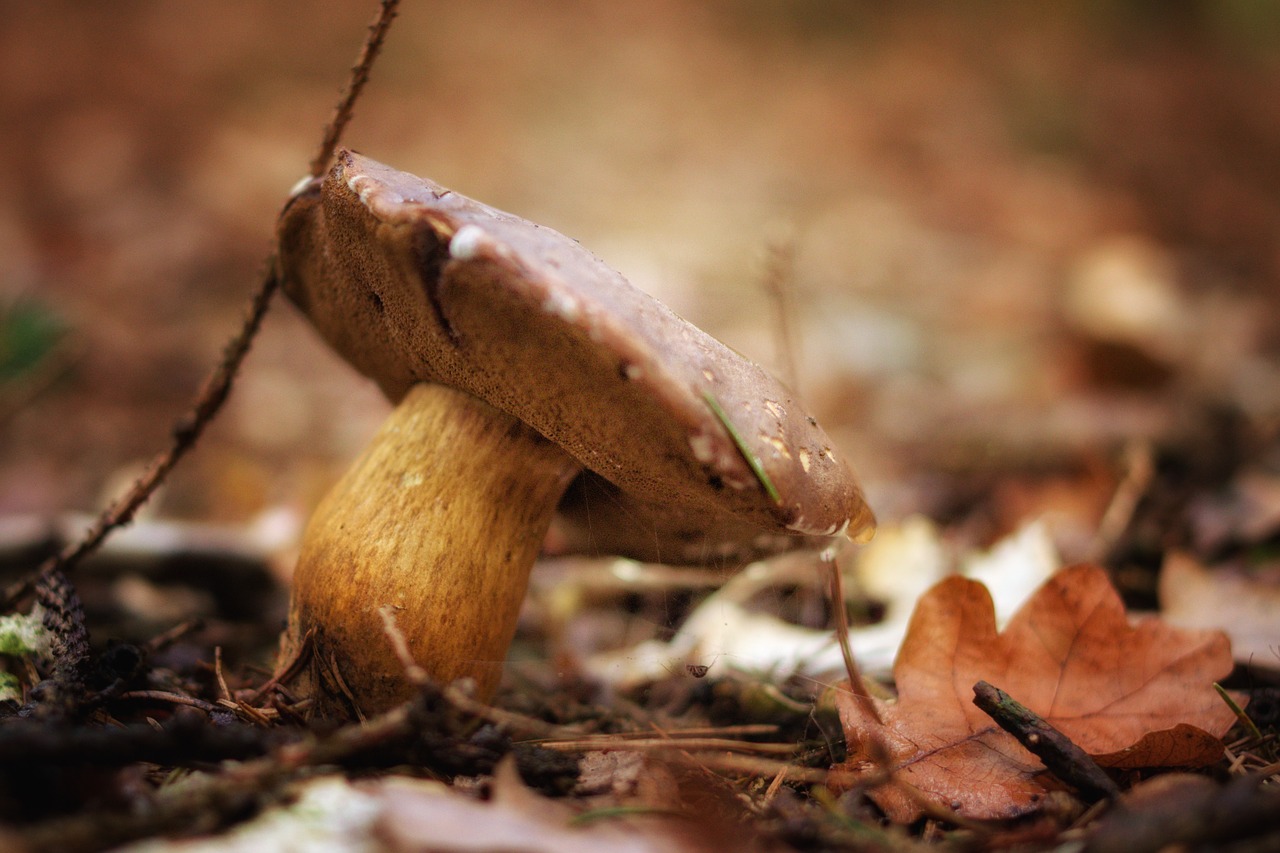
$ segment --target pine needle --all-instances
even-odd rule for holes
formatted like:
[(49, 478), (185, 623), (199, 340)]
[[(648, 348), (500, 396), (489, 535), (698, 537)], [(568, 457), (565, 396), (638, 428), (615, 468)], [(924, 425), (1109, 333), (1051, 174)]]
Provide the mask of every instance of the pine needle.
[(760, 458), (751, 452), (742, 436), (729, 419), (727, 414), (718, 401), (710, 391), (704, 390), (703, 397), (709, 407), (728, 434), (750, 469), (774, 504), (781, 505), (782, 501), (779, 493), (764, 469)]

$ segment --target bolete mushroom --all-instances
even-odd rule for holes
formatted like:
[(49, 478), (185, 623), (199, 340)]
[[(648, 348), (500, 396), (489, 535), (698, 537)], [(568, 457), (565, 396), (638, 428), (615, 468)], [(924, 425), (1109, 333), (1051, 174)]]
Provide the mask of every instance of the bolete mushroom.
[(631, 523), (621, 535), (577, 521), (566, 525), (568, 540), (594, 539), (598, 548), (683, 562), (779, 551), (803, 537), (852, 535), (870, 528), (874, 520), (849, 469), (790, 392), (756, 365), (680, 318), (568, 237), (350, 152), (342, 152), (327, 177), (302, 184), (282, 214), (278, 228), (282, 287), (334, 349), (399, 404), (362, 455), (321, 503), (306, 529), (295, 574), (286, 650), (311, 635), (321, 668), (338, 677), (364, 711), (379, 711), (410, 693), (378, 611), (391, 604), (414, 659), (441, 683), (470, 675), (483, 697), (495, 690), (534, 559), (567, 486), (584, 468), (593, 479), (577, 492), (608, 502), (610, 520)]

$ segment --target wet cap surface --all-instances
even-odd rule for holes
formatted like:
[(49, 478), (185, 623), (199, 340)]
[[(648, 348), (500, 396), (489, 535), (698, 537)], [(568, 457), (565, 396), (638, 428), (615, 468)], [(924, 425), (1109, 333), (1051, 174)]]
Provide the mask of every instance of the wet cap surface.
[[(851, 472), (791, 393), (764, 370), (691, 325), (566, 236), (346, 151), (322, 183), (300, 190), (280, 220), (281, 263), (286, 291), (337, 351), (397, 400), (415, 382), (441, 382), (465, 391), (529, 424), (597, 475), (640, 500), (687, 519), (691, 525), (735, 515), (754, 533), (832, 535), (867, 527), (872, 519)], [(723, 422), (727, 420), (741, 439), (741, 449)], [(747, 455), (759, 461), (759, 473), (747, 463)]]

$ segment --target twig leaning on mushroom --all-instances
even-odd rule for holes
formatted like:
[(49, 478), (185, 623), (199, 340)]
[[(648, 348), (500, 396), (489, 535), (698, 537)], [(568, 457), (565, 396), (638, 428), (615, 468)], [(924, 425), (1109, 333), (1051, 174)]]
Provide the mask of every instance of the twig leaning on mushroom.
[(296, 574), (284, 658), (310, 635), (318, 666), (302, 689), (314, 690), (322, 708), (337, 690), (371, 713), (405, 698), (411, 690), (383, 632), (379, 608), (392, 604), (415, 659), (441, 683), (470, 675), (484, 697), (495, 689), (533, 562), (571, 480), (590, 515), (567, 508), (557, 537), (569, 548), (685, 563), (742, 559), (803, 545), (813, 537), (856, 536), (874, 523), (850, 470), (789, 391), (760, 368), (675, 315), (567, 237), (350, 152), (342, 152), (327, 177), (302, 184), (280, 217), (279, 230), (282, 287), (335, 349), (399, 404), (361, 457), (319, 506), (305, 534)]

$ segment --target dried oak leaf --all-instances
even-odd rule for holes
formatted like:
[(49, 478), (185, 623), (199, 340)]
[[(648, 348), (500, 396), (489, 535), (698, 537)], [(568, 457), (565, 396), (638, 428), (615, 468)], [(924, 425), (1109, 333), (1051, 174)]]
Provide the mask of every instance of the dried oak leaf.
[(931, 589), (918, 603), (894, 668), (899, 697), (892, 703), (875, 700), (877, 715), (849, 692), (837, 699), (850, 752), (843, 769), (875, 775), (885, 764), (893, 770), (891, 780), (869, 793), (892, 821), (908, 823), (923, 815), (926, 800), (968, 818), (1013, 818), (1038, 811), (1048, 791), (1059, 788), (1037, 759), (972, 703), (974, 683), (986, 679), (1053, 724), (1105, 767), (1204, 766), (1222, 755), (1221, 737), (1236, 719), (1211, 686), (1233, 668), (1229, 642), (1222, 632), (1176, 629), (1154, 618), (1130, 625), (1119, 597), (1100, 568), (1082, 565), (1060, 571), (1035, 593), (999, 634), (990, 595), (982, 584), (959, 577), (948, 578)]

